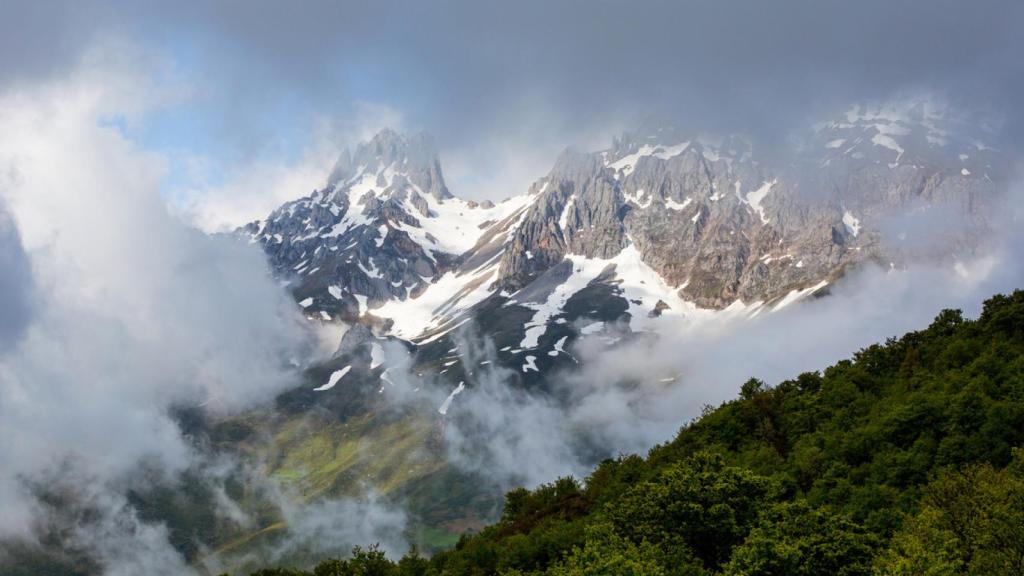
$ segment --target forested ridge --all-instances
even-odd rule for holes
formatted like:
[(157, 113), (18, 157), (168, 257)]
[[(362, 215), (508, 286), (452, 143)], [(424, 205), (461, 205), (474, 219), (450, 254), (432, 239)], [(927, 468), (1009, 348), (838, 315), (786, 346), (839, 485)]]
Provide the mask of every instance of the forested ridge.
[(670, 441), (651, 450), (646, 458), (630, 455), (604, 461), (583, 481), (565, 477), (534, 489), (508, 492), (500, 521), (477, 534), (464, 536), (455, 548), (424, 559), (413, 551), (395, 562), (374, 547), (356, 549), (350, 559), (324, 561), (311, 571), (269, 567), (254, 573), (260, 576), (425, 575), (804, 575), (892, 575), (1024, 574), (1024, 431), (1024, 290), (988, 299), (978, 320), (965, 319), (959, 311), (944, 310), (927, 329), (869, 347), (819, 373), (806, 373), (771, 387), (754, 378), (743, 384), (738, 398), (706, 411)]

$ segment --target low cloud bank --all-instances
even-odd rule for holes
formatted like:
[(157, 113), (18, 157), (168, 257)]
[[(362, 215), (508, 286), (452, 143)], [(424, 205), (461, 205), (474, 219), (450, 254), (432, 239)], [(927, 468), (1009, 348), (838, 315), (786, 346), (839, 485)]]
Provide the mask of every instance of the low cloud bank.
[[(166, 166), (163, 158), (140, 150), (109, 119), (129, 109), (138, 114), (157, 101), (147, 75), (117, 52), (87, 55), (80, 70), (68, 78), (0, 94), (0, 266), (0, 294), (5, 302), (0, 317), (0, 550), (0, 566), (14, 555), (40, 550), (39, 536), (58, 533), (65, 551), (95, 561), (95, 571), (113, 575), (147, 573), (185, 574), (190, 571), (162, 523), (144, 518), (126, 495), (147, 489), (145, 469), (160, 469), (162, 479), (198, 472), (215, 488), (218, 477), (172, 415), (174, 407), (200, 405), (209, 413), (222, 416), (264, 403), (299, 381), (299, 369), (315, 358), (320, 344), (285, 290), (272, 278), (260, 249), (229, 236), (210, 236), (193, 229), (170, 214), (158, 188)], [(302, 510), (294, 513), (296, 530), (317, 534), (349, 534), (352, 542), (384, 537), (375, 526), (402, 525), (402, 516), (371, 514), (371, 503), (332, 503), (340, 519), (361, 518), (344, 530)], [(247, 519), (223, 497), (216, 514), (240, 523)], [(149, 95), (125, 104), (122, 94)]]

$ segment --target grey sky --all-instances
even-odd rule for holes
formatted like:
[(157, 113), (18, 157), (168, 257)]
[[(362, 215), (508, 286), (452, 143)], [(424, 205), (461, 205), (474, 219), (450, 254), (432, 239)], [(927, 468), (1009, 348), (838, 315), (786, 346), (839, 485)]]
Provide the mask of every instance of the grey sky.
[(444, 149), (474, 149), (505, 137), (521, 146), (577, 143), (597, 131), (632, 125), (653, 114), (695, 129), (743, 132), (780, 139), (796, 120), (858, 99), (883, 98), (904, 89), (937, 90), (968, 106), (990, 106), (1006, 115), (1008, 133), (1019, 142), (1024, 130), (1017, 103), (1024, 101), (1024, 4), (1013, 0), (967, 2), (948, 0), (787, 1), (507, 2), (271, 2), (54, 2), (11, 2), (0, 22), (0, 83), (62, 72), (88, 43), (110, 34), (126, 37), (156, 51), (165, 51), (204, 87), (201, 104), (188, 112), (209, 121), (195, 123), (224, 159), (243, 157), (279, 140), (281, 134), (303, 129), (301, 113), (345, 116), (355, 100), (382, 103), (401, 111), (411, 128), (432, 131)]

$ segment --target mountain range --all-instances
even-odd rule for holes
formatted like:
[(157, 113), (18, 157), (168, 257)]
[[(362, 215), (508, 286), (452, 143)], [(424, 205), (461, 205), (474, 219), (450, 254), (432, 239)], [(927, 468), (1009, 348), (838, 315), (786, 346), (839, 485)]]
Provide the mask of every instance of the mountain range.
[[(260, 245), (311, 321), (353, 324), (339, 347), (340, 356), (373, 339), (399, 339), (415, 351), (416, 365), (433, 365), (440, 372), (458, 372), (460, 357), (451, 353), (455, 329), (470, 322), (496, 343), (499, 361), (531, 381), (550, 367), (575, 361), (566, 351), (579, 335), (606, 335), (608, 342), (679, 323), (770, 313), (805, 298), (823, 295), (852, 268), (863, 266), (901, 267), (917, 260), (952, 260), (984, 248), (991, 207), (1008, 172), (1007, 159), (987, 143), (992, 131), (924, 98), (877, 105), (855, 105), (838, 117), (810, 125), (791, 138), (785, 150), (760, 150), (742, 135), (711, 137), (663, 127), (622, 134), (607, 149), (594, 152), (566, 150), (526, 192), (498, 203), (458, 199), (447, 187), (436, 148), (428, 135), (404, 136), (387, 129), (339, 158), (322, 189), (288, 203), (238, 231)], [(929, 241), (914, 238), (924, 230)]]

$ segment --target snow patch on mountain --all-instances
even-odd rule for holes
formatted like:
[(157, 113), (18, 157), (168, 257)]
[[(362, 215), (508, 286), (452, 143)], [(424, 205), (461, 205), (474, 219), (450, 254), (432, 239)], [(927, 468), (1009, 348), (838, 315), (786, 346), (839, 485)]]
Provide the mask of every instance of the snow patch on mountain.
[(537, 357), (528, 354), (525, 358), (525, 362), (522, 367), (522, 371), (525, 373), (529, 371), (539, 372), (535, 362)]
[(860, 220), (855, 217), (849, 210), (843, 212), (842, 222), (852, 236), (857, 237), (859, 234), (861, 227)]
[(316, 391), (324, 391), (329, 390), (335, 386), (350, 370), (352, 366), (348, 365), (343, 368), (333, 372), (330, 376), (328, 382), (312, 390)]
[[(769, 193), (773, 186), (777, 184), (777, 179), (764, 183), (757, 189), (747, 193), (743, 201), (751, 207), (759, 216), (763, 224), (768, 224), (769, 220), (765, 214), (765, 210), (761, 203)], [(737, 188), (739, 188), (739, 184), (737, 181)]]
[(688, 197), (681, 203), (677, 203), (673, 198), (666, 198), (665, 203), (666, 208), (673, 210), (680, 211), (684, 210), (686, 207), (692, 203), (692, 198)]
[(773, 306), (772, 311), (774, 312), (778, 311), (807, 296), (811, 295), (828, 285), (828, 281), (822, 281), (810, 287), (791, 291)]
[(438, 413), (445, 417), (455, 397), (465, 389), (464, 382), (460, 381), (457, 387), (447, 396), (438, 409)]
[[(570, 298), (606, 272), (611, 271), (613, 275), (610, 282), (615, 284), (629, 305), (628, 311), (631, 317), (630, 328), (635, 331), (654, 330), (671, 322), (668, 318), (687, 318), (691, 320), (709, 318), (715, 314), (713, 310), (702, 309), (678, 295), (680, 287), (669, 286), (656, 271), (644, 262), (636, 246), (631, 242), (613, 258), (605, 259), (570, 255), (566, 259), (572, 266), (571, 275), (561, 283), (541, 302), (530, 302), (513, 299), (505, 305), (516, 304), (533, 309), (535, 313), (525, 325), (525, 333), (518, 349), (534, 349), (549, 328), (551, 318), (559, 314)], [(733, 312), (742, 311), (749, 312), (759, 307), (760, 303), (749, 306), (740, 303), (741, 307)]]
[[(424, 195), (428, 210), (428, 217), (420, 218), (418, 227), (402, 223), (398, 228), (409, 234), (416, 243), (431, 252), (443, 252), (448, 254), (459, 255), (473, 248), (487, 230), (485, 223), (503, 220), (531, 202), (531, 198), (525, 195), (510, 198), (495, 206), (488, 208), (453, 197), (440, 200)], [(409, 200), (405, 200), (405, 209), (412, 214), (416, 210)]]
[(496, 260), (489, 267), (468, 273), (448, 272), (433, 282), (419, 295), (403, 300), (390, 300), (382, 306), (373, 310), (375, 316), (393, 320), (391, 333), (403, 339), (413, 340), (425, 333), (440, 327), (451, 319), (456, 317), (494, 292), (490, 286), (496, 278), (497, 264)]
[(564, 231), (566, 230), (568, 217), (576, 199), (576, 194), (570, 196), (563, 209), (559, 218), (559, 228)]
[(608, 164), (607, 166), (623, 177), (629, 176), (635, 169), (637, 162), (644, 157), (653, 157), (664, 160), (667, 160), (681, 154), (689, 147), (690, 142), (686, 141), (672, 146), (654, 145), (645, 144), (636, 151)]
[(903, 147), (899, 145), (895, 139), (889, 135), (884, 133), (878, 133), (873, 136), (871, 140), (873, 144), (887, 148), (897, 152), (898, 156), (897, 158), (901, 157), (904, 153)]
[(384, 363), (385, 359), (385, 355), (382, 347), (379, 343), (375, 342), (371, 346), (371, 362), (370, 369), (374, 369)]

